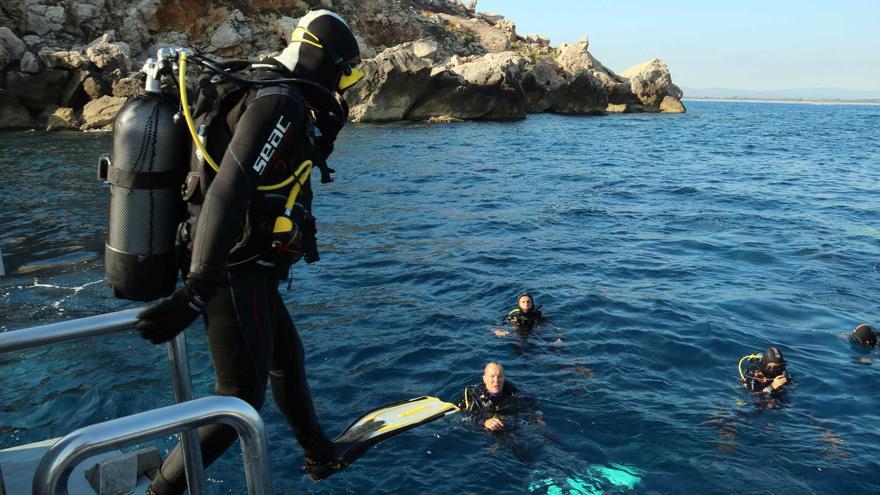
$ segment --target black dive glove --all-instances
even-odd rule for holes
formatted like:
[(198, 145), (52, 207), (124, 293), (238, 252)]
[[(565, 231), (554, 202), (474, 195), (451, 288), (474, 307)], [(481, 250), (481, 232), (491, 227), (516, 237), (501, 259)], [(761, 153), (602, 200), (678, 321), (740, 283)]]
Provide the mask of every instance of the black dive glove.
[(315, 143), (326, 159), (332, 152), (334, 148), (334, 143), (338, 134), (344, 126), (347, 120), (348, 114), (348, 108), (343, 99), (341, 106), (344, 115), (338, 115), (332, 111), (321, 111), (315, 112), (315, 118), (314, 122), (320, 133)]
[(173, 292), (170, 297), (144, 310), (138, 314), (136, 328), (141, 334), (141, 337), (156, 345), (169, 341), (189, 326), (205, 309), (207, 302), (216, 290), (213, 286), (189, 279), (184, 287), (180, 287)]

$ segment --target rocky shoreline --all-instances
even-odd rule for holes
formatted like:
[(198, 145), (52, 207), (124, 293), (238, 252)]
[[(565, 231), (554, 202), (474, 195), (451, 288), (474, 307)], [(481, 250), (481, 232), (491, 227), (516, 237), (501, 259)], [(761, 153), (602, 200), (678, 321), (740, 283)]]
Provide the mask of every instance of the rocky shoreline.
[(140, 91), (142, 76), (137, 69), (162, 46), (189, 46), (215, 58), (263, 58), (281, 51), (298, 18), (311, 8), (330, 8), (347, 18), (361, 43), (365, 80), (346, 95), (351, 107), (351, 120), (359, 122), (403, 121), (517, 120), (531, 113), (590, 115), (631, 112), (683, 113), (682, 91), (673, 84), (666, 64), (656, 58), (617, 74), (590, 55), (587, 37), (574, 44), (552, 47), (542, 35), (517, 35), (515, 23), (501, 16), (476, 12), (476, 2), (463, 3), (452, 0), (255, 0), (244, 2), (221, 0), (207, 3), (191, 0), (7, 0), (0, 8), (0, 129), (35, 128), (51, 130), (108, 128), (121, 105)]

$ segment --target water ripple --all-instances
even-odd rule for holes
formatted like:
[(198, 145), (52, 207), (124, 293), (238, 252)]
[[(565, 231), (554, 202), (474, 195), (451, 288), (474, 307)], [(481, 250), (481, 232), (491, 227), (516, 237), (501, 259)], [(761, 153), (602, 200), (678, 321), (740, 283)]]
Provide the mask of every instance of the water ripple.
[[(873, 198), (880, 189), (880, 152), (875, 144), (879, 107), (692, 102), (685, 116), (625, 115), (591, 118), (540, 115), (515, 123), (390, 124), (353, 126), (343, 132), (332, 161), (339, 172), (335, 184), (315, 186), (322, 262), (294, 267), (293, 291), (281, 293), (294, 315), (306, 350), (309, 379), (323, 427), (332, 435), (374, 405), (425, 394), (456, 400), (466, 384), (478, 381), (482, 364), (490, 358), (505, 362), (510, 380), (538, 397), (547, 426), (527, 425), (507, 437), (487, 436), (453, 416), (382, 443), (343, 473), (317, 485), (300, 477), (301, 451), (274, 403), (264, 407), (278, 489), (286, 493), (484, 492), (526, 493), (531, 483), (586, 476), (591, 466), (617, 464), (637, 467), (644, 474), (637, 493), (751, 493), (761, 486), (783, 486), (781, 493), (873, 493), (880, 490), (876, 472), (880, 435), (876, 375), (879, 352), (853, 348), (840, 336), (860, 321), (880, 322), (876, 306), (880, 241)], [(52, 134), (53, 152), (47, 155), (43, 133), (0, 133), (1, 211), (0, 242), (8, 275), (0, 280), (0, 331), (135, 306), (112, 298), (101, 280), (108, 190), (94, 179), (95, 157), (111, 146), (108, 134)], [(164, 351), (129, 334), (0, 356), (0, 448), (44, 439), (90, 423), (171, 403)], [(798, 384), (780, 409), (760, 410), (737, 384), (736, 360), (773, 344), (782, 347)], [(492, 330), (524, 288), (534, 292), (552, 321), (531, 337), (496, 337)], [(213, 375), (202, 325), (188, 331), (196, 393), (211, 394)], [(228, 454), (210, 471), (209, 493), (240, 493), (244, 482), (235, 454)], [(174, 445), (170, 437), (156, 444), (164, 450)]]

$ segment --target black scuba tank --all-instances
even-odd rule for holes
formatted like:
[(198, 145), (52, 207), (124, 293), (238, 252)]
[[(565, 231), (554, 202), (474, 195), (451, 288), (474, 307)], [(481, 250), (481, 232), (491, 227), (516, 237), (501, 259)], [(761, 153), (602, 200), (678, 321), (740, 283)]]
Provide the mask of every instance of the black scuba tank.
[(105, 248), (105, 276), (116, 297), (139, 301), (147, 301), (168, 295), (174, 290), (177, 279), (177, 266), (175, 260), (175, 241), (177, 228), (182, 219), (184, 210), (180, 189), (187, 171), (190, 143), (184, 119), (175, 117), (179, 107), (159, 94), (144, 92), (141, 96), (131, 99), (123, 105), (116, 117), (113, 128), (113, 147), (110, 159), (102, 158), (99, 173), (109, 184), (110, 198), (108, 237)]

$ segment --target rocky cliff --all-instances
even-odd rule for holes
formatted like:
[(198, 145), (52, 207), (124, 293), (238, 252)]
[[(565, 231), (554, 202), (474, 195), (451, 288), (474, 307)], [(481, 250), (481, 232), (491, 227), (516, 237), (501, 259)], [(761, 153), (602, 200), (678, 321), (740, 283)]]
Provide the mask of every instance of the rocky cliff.
[(529, 113), (598, 114), (618, 112), (683, 112), (680, 89), (673, 84), (667, 66), (657, 58), (616, 74), (590, 55), (587, 37), (575, 44), (552, 47), (543, 36), (517, 34), (515, 23), (498, 15), (475, 12), (476, 2), (464, 3), (452, 0), (125, 0), (5, 0), (0, 6), (0, 128), (106, 128), (125, 99), (136, 95), (141, 84), (137, 71), (161, 46), (189, 46), (217, 58), (260, 58), (281, 51), (298, 17), (314, 7), (338, 10), (350, 23), (361, 45), (367, 79), (346, 95), (352, 106), (352, 120), (365, 122), (402, 120), (521, 119)]

